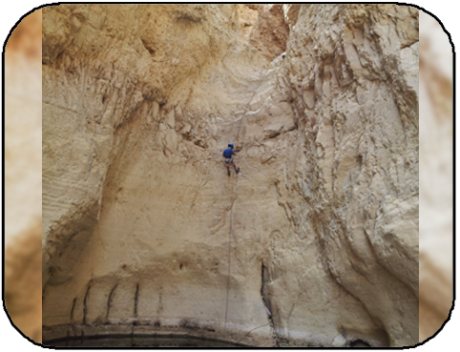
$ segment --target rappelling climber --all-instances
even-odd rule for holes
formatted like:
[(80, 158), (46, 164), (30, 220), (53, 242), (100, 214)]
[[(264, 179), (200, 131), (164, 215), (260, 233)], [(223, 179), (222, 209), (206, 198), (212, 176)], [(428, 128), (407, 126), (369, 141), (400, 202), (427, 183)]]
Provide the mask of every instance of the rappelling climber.
[(236, 155), (236, 154), (233, 149), (234, 149), (234, 145), (233, 143), (229, 143), (227, 148), (224, 150), (223, 155), (225, 162), (225, 163), (227, 170), (228, 176), (230, 176), (230, 165), (233, 165), (235, 172), (238, 174), (240, 170), (235, 164), (234, 161), (234, 155)]

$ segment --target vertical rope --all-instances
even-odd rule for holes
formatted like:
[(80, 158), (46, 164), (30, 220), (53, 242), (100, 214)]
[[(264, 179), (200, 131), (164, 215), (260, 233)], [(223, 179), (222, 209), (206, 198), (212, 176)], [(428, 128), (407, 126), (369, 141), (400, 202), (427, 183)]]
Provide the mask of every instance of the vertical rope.
[(233, 219), (233, 211), (235, 199), (232, 204), (232, 206), (230, 212), (230, 226), (228, 244), (228, 262), (227, 283), (226, 303), (225, 318), (225, 330), (227, 329), (227, 325), (228, 307), (228, 301), (230, 282), (231, 261), (231, 237), (233, 233), (233, 229), (232, 225)]
[[(228, 244), (228, 264), (227, 277), (226, 302), (225, 317), (224, 328), (227, 332), (227, 326), (229, 298), (230, 281), (231, 265), (231, 238), (233, 234), (233, 217), (234, 205), (236, 201), (236, 196), (232, 203), (230, 211), (230, 224)], [(236, 135), (235, 142), (238, 142), (243, 119), (247, 113), (250, 107), (250, 105), (256, 94), (259, 89), (264, 82), (269, 73), (269, 69), (261, 79), (261, 81), (255, 90), (246, 106), (244, 111), (240, 118)], [(238, 181), (238, 177), (235, 186), (236, 187)]]

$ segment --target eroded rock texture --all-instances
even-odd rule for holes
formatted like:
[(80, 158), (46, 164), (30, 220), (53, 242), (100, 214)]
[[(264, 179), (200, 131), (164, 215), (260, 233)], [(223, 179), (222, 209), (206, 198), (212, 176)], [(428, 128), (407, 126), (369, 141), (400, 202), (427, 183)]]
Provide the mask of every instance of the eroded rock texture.
[[(364, 343), (374, 346), (406, 346), (418, 343), (418, 9), (391, 5), (274, 5), (62, 5), (43, 9), (43, 319), (45, 340), (59, 337), (114, 333), (182, 333), (259, 346), (347, 346)], [(228, 142), (237, 144), (236, 162), (243, 172), (228, 177), (220, 155)]]

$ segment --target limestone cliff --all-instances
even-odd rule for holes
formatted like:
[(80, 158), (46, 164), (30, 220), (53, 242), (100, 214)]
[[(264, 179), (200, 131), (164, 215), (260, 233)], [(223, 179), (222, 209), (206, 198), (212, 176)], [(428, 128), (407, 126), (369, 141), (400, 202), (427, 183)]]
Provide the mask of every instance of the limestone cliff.
[[(121, 333), (151, 334), (178, 333), (258, 346), (352, 346), (356, 344), (407, 346), (418, 343), (418, 10), (406, 6), (384, 5), (304, 5), (300, 6), (238, 5), (61, 5), (43, 9), (43, 319), (45, 340), (69, 336)], [(236, 143), (241, 174), (227, 177), (221, 155), (228, 142)]]

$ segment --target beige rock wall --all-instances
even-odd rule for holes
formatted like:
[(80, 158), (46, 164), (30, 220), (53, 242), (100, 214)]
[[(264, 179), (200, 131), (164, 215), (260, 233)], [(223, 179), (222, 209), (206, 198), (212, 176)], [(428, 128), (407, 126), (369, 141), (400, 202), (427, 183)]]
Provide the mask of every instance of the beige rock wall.
[(267, 59), (271, 61), (281, 54), (286, 51), (286, 46), (289, 35), (289, 26), (286, 20), (285, 10), (283, 9), (283, 5), (270, 5), (266, 6), (260, 6), (258, 9), (258, 19), (251, 33), (251, 44), (261, 52)]
[(306, 204), (298, 207), (298, 228), (315, 236), (324, 268), (345, 292), (357, 300), (373, 322), (372, 326), (386, 334), (391, 345), (407, 345), (417, 341), (418, 335), (418, 11), (409, 7), (352, 5), (319, 7), (312, 5), (301, 8), (286, 58), (290, 64), (290, 80), (301, 131), (302, 157), (306, 161), (298, 163), (288, 175), (293, 175), (290, 188), (303, 196)]
[[(311, 345), (341, 346), (364, 342), (376, 346), (414, 345), (418, 340), (418, 10), (390, 5), (307, 5), (284, 9), (286, 16), (261, 16), (254, 20), (255, 8), (226, 5), (121, 5), (63, 5), (43, 10), (43, 319), (45, 340), (56, 337), (112, 333), (185, 333), (259, 346)], [(237, 145), (240, 174), (227, 177), (220, 153), (231, 140)], [(290, 33), (284, 50), (280, 50), (279, 37), (267, 35), (253, 47), (256, 32), (269, 27)], [(264, 53), (287, 51), (269, 63)], [(259, 15), (269, 10), (258, 8)]]

